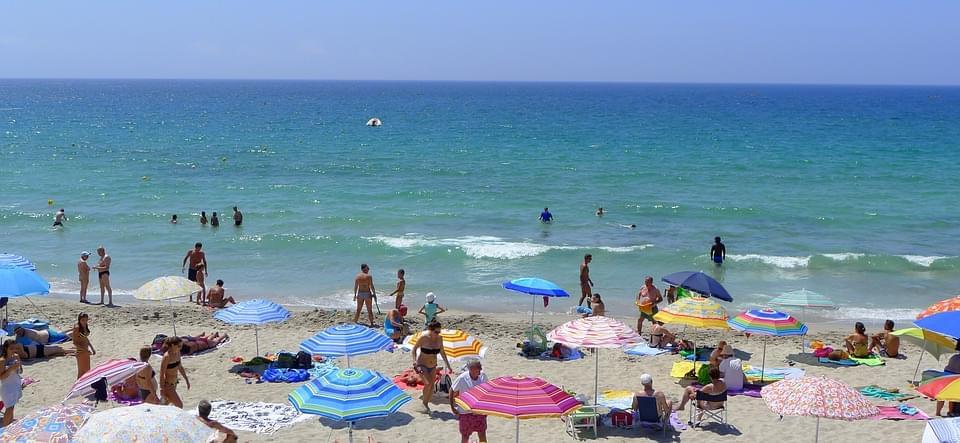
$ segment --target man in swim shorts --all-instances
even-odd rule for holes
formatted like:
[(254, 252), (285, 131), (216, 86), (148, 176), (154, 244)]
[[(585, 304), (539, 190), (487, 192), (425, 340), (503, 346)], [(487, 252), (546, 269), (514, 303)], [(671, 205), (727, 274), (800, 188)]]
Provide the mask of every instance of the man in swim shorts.
[(715, 237), (715, 242), (712, 246), (710, 250), (710, 255), (713, 262), (718, 266), (722, 264), (725, 259), (725, 245), (721, 241), (721, 237)]
[(581, 306), (584, 301), (592, 298), (592, 289), (593, 283), (589, 275), (589, 265), (592, 261), (592, 254), (586, 254), (582, 263), (580, 266), (580, 280), (581, 296), (577, 306)]
[(552, 215), (547, 207), (545, 207), (543, 211), (540, 215), (538, 219), (540, 222), (545, 223), (551, 223), (553, 219)]
[(186, 255), (183, 260), (181, 271), (182, 273), (189, 259), (189, 266), (188, 279), (195, 282), (197, 281), (197, 276), (196, 276), (198, 265), (203, 264), (204, 271), (206, 276), (209, 276), (207, 269), (208, 268), (208, 264), (205, 258), (205, 254), (202, 250), (202, 242), (196, 242), (194, 248), (187, 251)]
[(373, 300), (375, 296), (375, 289), (372, 276), (369, 273), (369, 266), (365, 263), (361, 265), (361, 272), (356, 275), (354, 289), (354, 300), (357, 304), (353, 322), (357, 324), (362, 307), (365, 305), (368, 313), (369, 322), (371, 327), (375, 327), (372, 306)]
[(641, 334), (644, 319), (648, 319), (654, 322), (654, 317), (658, 311), (657, 304), (662, 300), (662, 296), (660, 292), (653, 283), (653, 279), (650, 275), (645, 278), (644, 286), (640, 290), (638, 294), (636, 304), (640, 314), (637, 321), (637, 333)]
[(55, 220), (53, 224), (53, 227), (61, 227), (63, 226), (63, 222), (67, 219), (65, 215), (65, 212), (63, 208), (56, 212), (55, 216)]
[(104, 303), (105, 290), (109, 297), (109, 302), (106, 306), (113, 306), (112, 299), (112, 289), (110, 285), (110, 269), (112, 262), (112, 258), (105, 252), (105, 248), (102, 246), (98, 246), (97, 252), (100, 259), (97, 265), (93, 269), (97, 269), (101, 295), (100, 305)]
[(242, 225), (243, 217), (242, 213), (238, 209), (235, 205), (233, 208), (233, 217), (235, 225), (236, 226), (238, 227)]

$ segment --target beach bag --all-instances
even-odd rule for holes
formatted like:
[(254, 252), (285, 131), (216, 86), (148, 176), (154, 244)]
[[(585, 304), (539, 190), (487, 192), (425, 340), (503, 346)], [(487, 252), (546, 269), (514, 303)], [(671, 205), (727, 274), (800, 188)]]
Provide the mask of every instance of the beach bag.
[(451, 389), (452, 383), (451, 378), (449, 374), (444, 374), (438, 378), (435, 391), (438, 393), (449, 395)]
[(296, 368), (298, 365), (298, 361), (297, 357), (290, 353), (286, 352), (282, 352), (277, 355), (275, 362), (274, 367), (279, 368)]
[(629, 428), (633, 426), (633, 415), (627, 411), (621, 410), (613, 410), (609, 415), (612, 427)]
[(108, 398), (107, 391), (107, 379), (102, 377), (91, 385), (94, 390), (94, 398), (99, 402), (106, 402)]
[(157, 334), (154, 338), (151, 344), (151, 346), (152, 350), (157, 351), (161, 350), (165, 339), (167, 338), (167, 336), (163, 334)]
[(544, 351), (540, 349), (538, 344), (528, 341), (524, 341), (521, 346), (521, 352), (523, 356), (530, 357), (534, 357), (538, 356)]

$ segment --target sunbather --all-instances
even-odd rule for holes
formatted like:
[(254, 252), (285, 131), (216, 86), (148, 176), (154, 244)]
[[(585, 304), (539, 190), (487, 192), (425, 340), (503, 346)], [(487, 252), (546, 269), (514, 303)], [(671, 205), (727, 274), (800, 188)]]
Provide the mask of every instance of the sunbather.
[(37, 330), (16, 326), (14, 329), (14, 333), (17, 339), (25, 338), (35, 343), (44, 344), (49, 344), (50, 342), (59, 343), (70, 337), (68, 335), (55, 331), (51, 332), (51, 330)]
[(206, 350), (215, 348), (230, 338), (226, 334), (220, 335), (219, 332), (215, 332), (211, 335), (207, 335), (204, 331), (199, 336), (187, 336), (181, 337), (182, 341), (180, 353), (182, 355), (189, 355), (198, 353)]
[(590, 303), (592, 312), (590, 316), (605, 316), (605, 306), (599, 293), (595, 293), (592, 297)]
[(855, 333), (844, 339), (846, 351), (856, 358), (864, 358), (868, 357), (870, 353), (868, 343), (869, 343), (869, 339), (865, 332), (866, 332), (865, 327), (862, 322), (855, 322)]
[(900, 337), (893, 334), (894, 328), (894, 322), (889, 319), (885, 321), (884, 327), (884, 331), (874, 335), (871, 338), (870, 351), (874, 351), (878, 354), (886, 357), (895, 358), (899, 355)]
[[(680, 404), (677, 410), (684, 410), (686, 403), (692, 400), (696, 401), (696, 395), (698, 391), (711, 395), (717, 395), (726, 392), (727, 388), (726, 384), (720, 375), (719, 369), (715, 367), (711, 367), (709, 371), (709, 375), (711, 382), (698, 390), (693, 385), (686, 388)], [(699, 401), (697, 405), (698, 409), (713, 410), (721, 407), (724, 405), (713, 402)]]
[(650, 347), (663, 348), (670, 346), (678, 347), (681, 349), (685, 349), (684, 344), (685, 342), (678, 343), (675, 335), (665, 327), (663, 322), (655, 320), (651, 333), (650, 340)]
[(27, 360), (56, 357), (61, 356), (74, 355), (75, 351), (71, 349), (67, 349), (59, 346), (53, 345), (36, 344), (34, 345), (23, 345), (16, 343), (12, 345), (12, 350), (17, 353), (21, 360)]
[(653, 380), (651, 375), (645, 373), (640, 376), (640, 382), (642, 386), (642, 390), (634, 394), (633, 404), (631, 408), (635, 411), (638, 409), (638, 402), (637, 398), (642, 397), (653, 397), (657, 399), (658, 415), (662, 416), (668, 413), (672, 410), (672, 402), (666, 398), (665, 394), (661, 391), (653, 388)]

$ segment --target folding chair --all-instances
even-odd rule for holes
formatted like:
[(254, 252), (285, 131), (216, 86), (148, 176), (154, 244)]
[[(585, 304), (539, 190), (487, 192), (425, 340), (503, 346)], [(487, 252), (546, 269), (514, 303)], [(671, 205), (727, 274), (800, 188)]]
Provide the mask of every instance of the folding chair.
[(599, 418), (598, 406), (582, 406), (574, 412), (563, 418), (566, 424), (566, 432), (575, 438), (579, 439), (579, 431), (582, 429), (592, 429), (594, 438), (598, 436), (597, 430)]
[(666, 435), (668, 426), (670, 425), (669, 419), (670, 415), (670, 411), (666, 411), (661, 416), (658, 406), (657, 401), (655, 397), (638, 396), (634, 398), (638, 407), (634, 412), (637, 425), (651, 425), (656, 426), (662, 429), (664, 435)]
[[(689, 424), (694, 427), (698, 427), (705, 421), (711, 421), (722, 424), (727, 424), (727, 393), (715, 394), (709, 394), (699, 391), (696, 394), (695, 401), (691, 402), (690, 415)], [(719, 408), (711, 409), (705, 409), (699, 407), (700, 402), (704, 402), (723, 403)]]

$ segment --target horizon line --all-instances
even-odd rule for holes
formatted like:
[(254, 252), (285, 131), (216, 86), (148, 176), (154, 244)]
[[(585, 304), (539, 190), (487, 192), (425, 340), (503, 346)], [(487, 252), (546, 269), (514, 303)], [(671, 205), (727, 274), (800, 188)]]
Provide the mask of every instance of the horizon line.
[(723, 82), (693, 81), (689, 82), (609, 80), (494, 80), (434, 79), (350, 79), (290, 78), (233, 78), (199, 77), (195, 78), (185, 77), (6, 77), (0, 76), (0, 81), (132, 81), (221, 81), (228, 82), (232, 81), (267, 82), (357, 82), (380, 83), (508, 83), (531, 84), (592, 84), (655, 85), (752, 86), (862, 86), (885, 87), (960, 87), (960, 83), (953, 84), (935, 83), (842, 83), (782, 82), (773, 81), (765, 82)]

